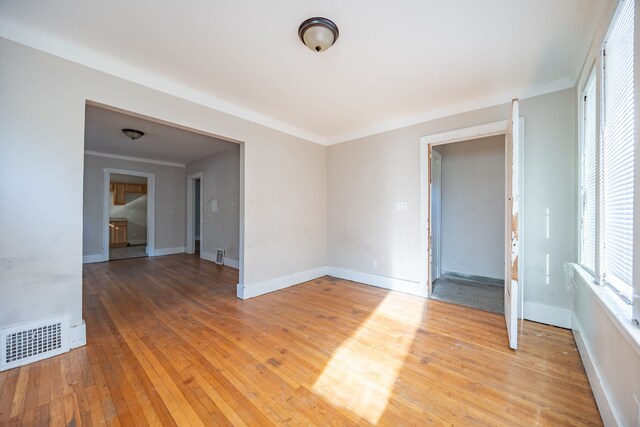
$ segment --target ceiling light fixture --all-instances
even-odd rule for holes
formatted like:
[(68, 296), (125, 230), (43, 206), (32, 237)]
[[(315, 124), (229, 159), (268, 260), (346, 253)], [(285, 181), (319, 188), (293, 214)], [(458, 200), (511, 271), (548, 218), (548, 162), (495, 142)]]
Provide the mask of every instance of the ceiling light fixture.
[(132, 129), (122, 129), (122, 132), (128, 137), (133, 140), (134, 140), (138, 139), (144, 135), (144, 132), (138, 130)]
[(321, 52), (326, 50), (333, 45), (338, 38), (339, 34), (338, 28), (334, 22), (326, 18), (320, 17), (314, 17), (306, 20), (301, 24), (298, 30), (298, 34), (303, 43), (310, 49), (317, 52)]

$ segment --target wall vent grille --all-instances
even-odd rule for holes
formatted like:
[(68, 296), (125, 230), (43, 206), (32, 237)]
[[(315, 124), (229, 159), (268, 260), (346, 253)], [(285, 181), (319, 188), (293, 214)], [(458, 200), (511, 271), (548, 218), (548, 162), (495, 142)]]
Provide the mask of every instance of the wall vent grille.
[(222, 249), (217, 249), (216, 256), (216, 264), (223, 265), (224, 263), (225, 251)]
[(0, 371), (19, 366), (69, 351), (69, 323), (68, 318), (59, 318), (36, 324), (31, 324), (7, 329), (0, 331), (0, 342), (2, 346), (2, 357), (0, 361)]

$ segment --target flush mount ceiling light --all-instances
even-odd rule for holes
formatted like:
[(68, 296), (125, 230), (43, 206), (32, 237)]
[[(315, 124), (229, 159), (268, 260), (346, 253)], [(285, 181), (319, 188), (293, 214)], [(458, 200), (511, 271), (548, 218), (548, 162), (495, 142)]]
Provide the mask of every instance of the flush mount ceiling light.
[(318, 52), (324, 51), (333, 45), (338, 38), (339, 34), (339, 30), (335, 23), (328, 19), (321, 17), (314, 17), (306, 20), (301, 24), (298, 30), (298, 34), (300, 38), (307, 47), (312, 50)]
[(134, 140), (138, 139), (144, 135), (144, 132), (138, 130), (132, 129), (122, 129), (122, 131), (125, 135), (133, 140)]

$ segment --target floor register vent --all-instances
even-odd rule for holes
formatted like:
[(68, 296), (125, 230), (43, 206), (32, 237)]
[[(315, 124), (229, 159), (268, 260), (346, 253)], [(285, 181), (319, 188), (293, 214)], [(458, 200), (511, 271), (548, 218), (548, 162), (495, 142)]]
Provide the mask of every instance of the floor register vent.
[(215, 263), (221, 265), (225, 264), (224, 263), (225, 251), (222, 249), (217, 249), (216, 255), (216, 259)]
[(0, 342), (2, 349), (0, 364), (0, 371), (2, 371), (50, 357), (67, 352), (70, 348), (69, 331), (69, 321), (68, 317), (64, 317), (6, 329), (0, 331)]

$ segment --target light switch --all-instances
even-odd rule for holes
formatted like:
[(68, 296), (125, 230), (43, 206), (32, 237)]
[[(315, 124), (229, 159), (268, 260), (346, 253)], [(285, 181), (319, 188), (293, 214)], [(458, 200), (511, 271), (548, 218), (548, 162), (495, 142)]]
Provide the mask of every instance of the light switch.
[(405, 201), (397, 201), (396, 204), (396, 210), (399, 211), (407, 211), (408, 207), (408, 203)]
[(218, 203), (217, 200), (211, 200), (211, 212), (217, 212), (219, 211), (218, 207)]

